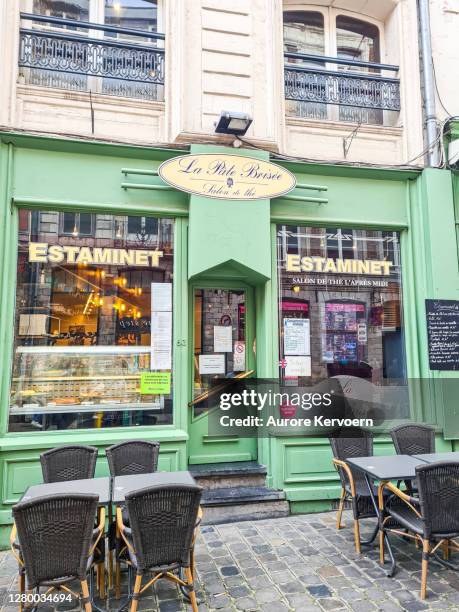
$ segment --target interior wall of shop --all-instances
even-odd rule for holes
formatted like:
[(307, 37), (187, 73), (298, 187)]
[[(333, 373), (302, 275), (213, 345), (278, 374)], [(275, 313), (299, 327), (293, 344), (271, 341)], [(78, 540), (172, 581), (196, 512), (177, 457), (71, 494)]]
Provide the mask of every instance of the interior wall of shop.
[[(70, 442), (94, 444), (102, 450), (96, 474), (108, 473), (103, 448), (128, 436), (161, 440), (160, 470), (186, 469), (187, 463), (189, 364), (187, 222), (189, 196), (173, 190), (123, 189), (120, 184), (126, 180), (124, 168), (155, 169), (164, 160), (184, 152), (11, 134), (3, 134), (0, 143), (0, 284), (1, 290), (0, 345), (1, 367), (0, 412), (0, 544), (5, 545), (11, 519), (11, 509), (28, 485), (42, 480), (38, 454), (47, 448)], [(28, 435), (7, 433), (10, 374), (12, 358), (17, 239), (17, 209), (26, 208), (170, 216), (176, 218), (174, 273), (174, 425), (163, 427), (35, 433)], [(408, 376), (425, 378), (434, 383), (452, 373), (432, 373), (428, 366), (424, 299), (430, 298), (458, 299), (459, 279), (451, 172), (445, 170), (401, 171), (298, 163), (280, 162), (296, 175), (299, 183), (328, 186), (326, 205), (286, 198), (271, 200), (271, 279), (255, 287), (257, 351), (257, 374), (264, 377), (277, 377), (278, 347), (277, 263), (275, 257), (276, 225), (280, 223), (375, 229), (393, 229), (401, 232), (405, 338)], [(338, 478), (332, 467), (330, 447), (326, 439), (290, 437), (260, 438), (258, 460), (268, 466), (269, 485), (286, 490), (293, 512), (329, 509), (339, 494)], [(451, 449), (459, 432), (444, 430), (445, 418), (454, 408), (454, 403), (431, 389), (412, 398), (412, 419), (435, 424), (438, 428), (438, 449)], [(376, 443), (376, 452), (381, 453), (392, 448), (386, 436)], [(158, 177), (135, 177), (135, 183), (159, 184)], [(306, 192), (297, 188), (291, 195), (298, 197)], [(223, 240), (227, 229), (221, 227)], [(217, 149), (210, 145), (209, 153)]]

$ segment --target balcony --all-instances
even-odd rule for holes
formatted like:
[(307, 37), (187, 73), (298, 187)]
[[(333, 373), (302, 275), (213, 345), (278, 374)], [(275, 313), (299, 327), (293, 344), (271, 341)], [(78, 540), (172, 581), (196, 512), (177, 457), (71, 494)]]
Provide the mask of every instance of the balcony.
[(345, 121), (371, 125), (395, 125), (400, 109), (400, 80), (394, 76), (385, 76), (385, 72), (398, 74), (398, 66), (341, 58), (286, 52), (284, 70), (285, 97), (287, 101), (287, 115), (309, 119)]
[(25, 13), (21, 13), (22, 25), (20, 29), (19, 58), (20, 75), (26, 84), (75, 91), (87, 92), (147, 100), (164, 101), (165, 61), (164, 34), (152, 32)]

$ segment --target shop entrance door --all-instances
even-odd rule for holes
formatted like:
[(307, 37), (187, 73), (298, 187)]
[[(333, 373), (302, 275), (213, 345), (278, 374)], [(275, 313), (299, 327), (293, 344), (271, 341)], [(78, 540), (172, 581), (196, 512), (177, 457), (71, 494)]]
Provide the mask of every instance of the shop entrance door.
[(232, 462), (257, 460), (257, 437), (246, 438), (233, 435), (215, 435), (209, 427), (209, 420), (219, 409), (216, 405), (216, 398), (212, 393), (216, 380), (230, 378), (255, 376), (255, 322), (253, 289), (247, 286), (225, 284), (224, 286), (212, 285), (193, 285), (191, 303), (192, 313), (191, 328), (192, 332), (191, 375), (192, 386), (190, 395), (189, 414), (189, 463), (194, 464)]

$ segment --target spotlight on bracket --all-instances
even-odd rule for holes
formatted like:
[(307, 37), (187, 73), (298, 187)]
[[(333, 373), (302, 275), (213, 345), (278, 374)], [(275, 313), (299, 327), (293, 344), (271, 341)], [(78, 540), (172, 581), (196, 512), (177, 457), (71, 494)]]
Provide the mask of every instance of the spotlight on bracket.
[(215, 133), (239, 136), (243, 136), (245, 135), (253, 120), (248, 114), (231, 111), (222, 111), (220, 117), (219, 121), (215, 123)]

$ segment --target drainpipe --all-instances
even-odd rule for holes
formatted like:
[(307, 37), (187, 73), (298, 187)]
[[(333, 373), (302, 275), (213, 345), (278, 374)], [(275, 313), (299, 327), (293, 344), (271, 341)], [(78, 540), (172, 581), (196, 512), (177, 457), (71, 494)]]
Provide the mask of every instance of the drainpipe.
[(418, 0), (419, 30), (419, 35), (421, 54), (422, 73), (421, 74), (421, 87), (423, 95), (425, 119), (426, 123), (425, 132), (425, 145), (428, 150), (426, 157), (427, 165), (431, 167), (436, 167), (440, 165), (439, 144), (433, 144), (437, 138), (438, 134), (435, 104), (435, 88), (433, 68), (429, 8), (429, 0)]

